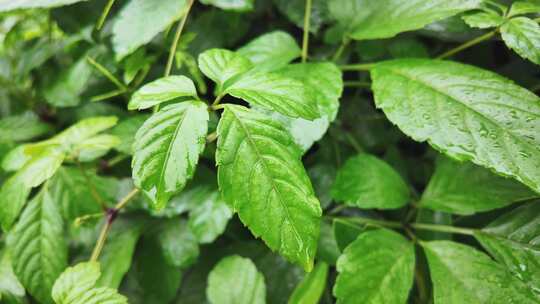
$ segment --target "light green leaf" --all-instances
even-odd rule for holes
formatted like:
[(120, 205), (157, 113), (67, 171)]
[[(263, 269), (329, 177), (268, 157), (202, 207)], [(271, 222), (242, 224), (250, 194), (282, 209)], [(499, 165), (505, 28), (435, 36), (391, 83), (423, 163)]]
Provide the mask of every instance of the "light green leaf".
[(201, 3), (214, 6), (225, 10), (240, 11), (248, 11), (253, 10), (254, 4), (254, 0), (200, 0)]
[(223, 233), (229, 220), (232, 216), (232, 212), (228, 205), (221, 199), (219, 192), (215, 191), (208, 195), (201, 204), (198, 204), (191, 209), (189, 216), (189, 226), (194, 235), (196, 236), (199, 243), (212, 243), (217, 237)]
[(315, 267), (312, 272), (306, 274), (304, 278), (300, 283), (295, 289), (288, 302), (290, 304), (318, 304), (323, 293), (326, 286), (326, 282), (328, 273), (328, 265), (323, 262), (319, 262)]
[(338, 25), (344, 33), (352, 39), (361, 40), (387, 38), (392, 37), (402, 32), (416, 30), (420, 29), (429, 24), (478, 7), (482, 0), (433, 0), (429, 1), (421, 0), (382, 0), (378, 1), (366, 0), (331, 0), (329, 3), (329, 9), (332, 16), (338, 21)]
[(78, 160), (82, 162), (86, 162), (94, 160), (99, 158), (105, 155), (113, 148), (121, 143), (121, 139), (113, 135), (105, 134), (100, 134), (84, 141), (79, 144), (75, 146), (72, 153), (76, 155)]
[(381, 229), (362, 233), (355, 241), (348, 246), (338, 260), (337, 265), (338, 276), (335, 283), (333, 292), (339, 303), (381, 303), (390, 304), (406, 303), (413, 281), (415, 262), (414, 245), (395, 231)]
[(275, 73), (252, 72), (243, 74), (242, 76), (231, 84), (227, 86), (223, 92), (244, 100), (253, 105), (261, 106), (278, 112), (284, 115), (295, 118), (299, 117), (311, 120), (320, 117), (318, 107), (309, 89), (300, 81)]
[(201, 72), (217, 84), (217, 94), (221, 94), (228, 80), (232, 79), (252, 69), (253, 66), (249, 60), (240, 54), (224, 49), (210, 49), (200, 54), (198, 58), (198, 64)]
[(38, 116), (32, 112), (28, 111), (21, 114), (7, 117), (0, 119), (0, 142), (16, 142), (25, 141), (45, 134), (51, 131), (50, 125), (40, 121)]
[(159, 232), (157, 234), (157, 238), (162, 250), (165, 260), (169, 265), (182, 268), (186, 268), (195, 262), (199, 254), (199, 248), (197, 240), (195, 236), (189, 227), (186, 221), (175, 218), (167, 221), (159, 228)]
[(133, 154), (133, 144), (135, 140), (135, 136), (137, 131), (149, 117), (149, 115), (140, 114), (121, 121), (110, 131), (111, 134), (117, 136), (121, 140), (120, 144), (114, 147), (117, 150), (123, 153), (131, 155)]
[(348, 205), (366, 209), (370, 208), (387, 209), (392, 209), (399, 208), (407, 204), (409, 197), (409, 189), (407, 184), (395, 170), (390, 165), (374, 156), (363, 153), (349, 159), (338, 171), (336, 179), (331, 191), (333, 198), (338, 201), (341, 201)]
[(520, 303), (520, 304), (537, 303), (540, 298), (532, 293), (525, 284), (516, 278), (503, 266), (495, 262), (487, 255), (468, 246), (448, 241), (432, 241), (434, 242), (421, 243), (427, 256), (433, 285), (434, 303), (441, 304), (460, 304), (464, 303), (495, 304)]
[(207, 131), (207, 123), (209, 118), (206, 104), (199, 101), (188, 101), (171, 105), (162, 109), (150, 117), (137, 132), (134, 147), (135, 152), (132, 164), (134, 184), (139, 188), (152, 200), (154, 209), (160, 209), (164, 207), (172, 195), (176, 194), (183, 189), (187, 181), (193, 176), (200, 154), (204, 148)]
[(24, 205), (26, 202), (31, 190), (31, 187), (26, 187), (22, 181), (14, 175), (2, 183), (0, 190), (0, 223), (3, 230), (8, 231), (17, 218)]
[(67, 268), (57, 280), (54, 285), (52, 292), (52, 296), (56, 304), (100, 304), (104, 303), (111, 304), (127, 304), (127, 299), (115, 290), (107, 287), (95, 287), (96, 283), (100, 276), (100, 265), (96, 262), (84, 262), (71, 267)]
[(300, 160), (301, 151), (297, 149), (290, 136), (281, 125), (266, 116), (249, 110), (240, 106), (226, 105), (217, 129), (218, 137), (216, 157), (218, 165), (218, 182), (225, 200), (238, 214), (243, 223), (248, 226), (254, 235), (262, 238), (271, 249), (276, 250), (288, 259), (301, 265), (308, 271), (312, 268), (318, 239), (321, 210), (308, 177)]
[(0, 12), (2, 12), (20, 9), (41, 8), (48, 8), (62, 6), (71, 4), (83, 1), (88, 1), (86, 0), (0, 0)]
[(446, 61), (415, 59), (406, 59), (386, 62), (379, 64), (372, 70), (373, 86), (376, 105), (384, 111), (389, 120), (395, 124), (406, 134), (418, 141), (428, 141), (432, 146), (455, 159), (471, 161), (503, 175), (513, 177), (540, 193), (540, 171), (535, 168), (540, 168), (540, 123), (540, 98), (532, 93), (516, 85), (511, 81), (494, 73), (472, 66)]
[(121, 10), (114, 23), (112, 31), (113, 32), (112, 43), (118, 61), (135, 51), (139, 47), (149, 42), (159, 33), (165, 30), (175, 21), (182, 17), (186, 9), (186, 0), (162, 0), (158, 1), (152, 0), (130, 0)]
[(512, 17), (518, 15), (528, 14), (535, 13), (540, 13), (540, 4), (539, 2), (527, 1), (517, 1), (512, 4), (512, 5), (509, 12), (508, 13), (508, 17)]
[(14, 272), (28, 292), (41, 303), (52, 303), (51, 292), (54, 282), (67, 265), (67, 247), (63, 230), (63, 221), (58, 207), (51, 197), (46, 184), (37, 195), (28, 204), (14, 228), (8, 239), (8, 244), (12, 257)]
[(139, 109), (140, 110), (149, 108), (162, 103), (168, 101), (181, 97), (192, 97), (197, 98), (197, 93), (193, 81), (185, 76), (175, 75), (158, 79), (145, 85), (134, 93), (128, 105), (129, 110)]
[(239, 304), (243, 303), (260, 304), (266, 303), (266, 290), (264, 278), (250, 259), (240, 257), (235, 255), (224, 258), (213, 268), (208, 277), (208, 283), (206, 292), (209, 302), (213, 304)]
[(444, 157), (440, 157), (437, 162), (435, 171), (426, 189), (423, 194), (419, 205), (426, 208), (458, 214), (465, 215), (481, 212), (504, 207), (513, 203), (533, 198), (539, 196), (520, 183), (508, 178), (501, 177), (484, 168), (475, 165), (469, 162), (461, 163)]
[(540, 25), (535, 21), (526, 17), (517, 17), (509, 20), (503, 24), (500, 30), (503, 39), (506, 45), (517, 53), (522, 57), (531, 61), (532, 62), (540, 65)]
[(11, 256), (7, 250), (0, 251), (0, 300), (4, 300), (6, 304), (17, 303), (24, 303), (21, 298), (25, 297), (25, 290), (15, 275), (13, 271), (12, 262)]
[(540, 296), (540, 204), (534, 202), (518, 208), (509, 213), (502, 216), (480, 231), (475, 232), (475, 237), (482, 245), (497, 261), (506, 266), (513, 275), (528, 285), (533, 292)]
[(499, 26), (505, 22), (505, 18), (497, 13), (493, 11), (489, 10), (490, 11), (481, 11), (466, 15), (461, 18), (471, 27), (476, 28), (483, 29), (495, 27)]
[(295, 39), (288, 33), (281, 31), (276, 31), (264, 34), (254, 39), (236, 51), (250, 60), (254, 64), (254, 68), (261, 71), (271, 71), (276, 70), (284, 66), (301, 55), (301, 51)]

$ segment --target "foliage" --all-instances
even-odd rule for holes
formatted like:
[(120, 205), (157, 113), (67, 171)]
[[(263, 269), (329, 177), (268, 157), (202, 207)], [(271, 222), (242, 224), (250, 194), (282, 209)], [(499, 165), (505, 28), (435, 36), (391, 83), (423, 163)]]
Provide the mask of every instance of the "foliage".
[(36, 303), (214, 303), (314, 303), (540, 303), (540, 74), (540, 3), (536, 0), (199, 0), (0, 0), (0, 303)]

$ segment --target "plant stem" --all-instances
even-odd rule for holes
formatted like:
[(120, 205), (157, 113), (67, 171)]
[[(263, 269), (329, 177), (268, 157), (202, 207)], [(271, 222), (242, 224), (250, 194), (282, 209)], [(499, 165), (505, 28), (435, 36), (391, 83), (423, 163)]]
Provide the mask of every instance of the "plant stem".
[(219, 105), (219, 104), (221, 101), (221, 99), (225, 96), (223, 95), (219, 95), (219, 97), (218, 95), (212, 104), (211, 107), (214, 108)]
[(100, 64), (92, 58), (88, 56), (86, 58), (89, 63), (108, 79), (114, 84), (121, 90), (124, 92), (128, 90), (128, 88), (117, 78), (109, 71), (102, 65)]
[(431, 224), (417, 223), (412, 223), (410, 226), (415, 229), (420, 230), (426, 230), (440, 232), (452, 233), (456, 234), (469, 235), (474, 235), (475, 229), (457, 227), (442, 225)]
[(98, 239), (90, 257), (90, 261), (97, 261), (105, 244), (107, 237), (112, 225), (118, 214), (118, 211), (122, 209), (139, 191), (139, 189), (135, 188), (118, 202), (115, 207), (107, 210), (105, 218), (105, 223), (102, 228), (99, 235)]
[(370, 82), (360, 81), (344, 81), (344, 86), (347, 87), (367, 88), (371, 88), (371, 84)]
[(402, 224), (398, 222), (394, 222), (390, 221), (373, 219), (369, 218), (359, 217), (340, 217), (326, 216), (327, 218), (336, 219), (348, 222), (353, 223), (364, 225), (368, 225), (380, 227), (397, 228), (403, 228)]
[(357, 153), (361, 153), (365, 151), (363, 149), (362, 147), (358, 141), (348, 132), (344, 132), (347, 139), (347, 140), (351, 146), (355, 149)]
[(464, 43), (463, 44), (444, 53), (435, 58), (440, 59), (444, 59), (453, 55), (460, 52), (461, 51), (487, 40), (493, 37), (498, 31), (498, 29), (496, 29), (476, 38)]
[(343, 65), (339, 68), (344, 71), (368, 71), (372, 69), (375, 65), (375, 63), (364, 63), (362, 64)]
[(350, 43), (350, 39), (346, 38), (344, 38), (341, 44), (334, 54), (332, 58), (332, 61), (335, 62), (342, 56), (342, 54), (346, 48), (349, 44)]
[(107, 165), (108, 167), (112, 167), (114, 166), (120, 162), (128, 158), (129, 156), (130, 155), (121, 154), (111, 158), (108, 162), (107, 160)]
[(305, 12), (304, 19), (303, 34), (302, 53), (301, 57), (302, 59), (302, 63), (305, 63), (307, 59), (308, 55), (309, 39), (310, 21), (312, 6), (312, 0), (306, 0)]
[(217, 138), (217, 132), (213, 132), (211, 133), (206, 136), (206, 139), (207, 143), (210, 143), (216, 140)]
[(97, 102), (105, 100), (111, 98), (121, 95), (125, 93), (125, 91), (120, 89), (115, 90), (109, 92), (91, 97), (90, 101), (93, 102)]
[(177, 47), (184, 27), (189, 13), (194, 2), (194, 0), (190, 0), (187, 4), (187, 6), (183, 16), (181, 20), (178, 24), (173, 42), (171, 45), (168, 59), (164, 75), (166, 77), (170, 75)]
[(101, 16), (96, 25), (96, 30), (99, 31), (101, 30), (110, 11), (115, 1), (116, 0), (109, 0), (104, 9)]

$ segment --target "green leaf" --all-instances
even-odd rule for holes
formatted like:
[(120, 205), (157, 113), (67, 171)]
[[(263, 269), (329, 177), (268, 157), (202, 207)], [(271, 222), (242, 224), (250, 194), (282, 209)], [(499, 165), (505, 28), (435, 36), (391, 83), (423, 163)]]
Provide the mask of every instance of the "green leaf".
[(300, 160), (300, 152), (293, 143), (292, 139), (281, 125), (263, 115), (239, 106), (226, 105), (217, 129), (218, 137), (216, 159), (218, 166), (218, 182), (225, 200), (237, 212), (243, 223), (247, 225), (255, 236), (261, 237), (271, 249), (276, 250), (291, 261), (299, 263), (308, 271), (312, 268), (318, 239), (321, 210), (308, 177)]
[(231, 84), (226, 87), (223, 93), (229, 94), (233, 96), (244, 100), (253, 105), (261, 106), (278, 112), (284, 115), (295, 118), (299, 117), (311, 120), (318, 118), (320, 114), (316, 103), (308, 88), (302, 82), (278, 73), (251, 72), (243, 74)]
[(136, 49), (149, 42), (159, 33), (165, 30), (175, 21), (182, 17), (186, 8), (186, 0), (163, 0), (159, 1), (149, 0), (130, 0), (122, 9), (114, 22), (112, 30), (113, 35), (112, 40), (113, 47), (116, 54), (116, 59), (119, 61), (136, 50)]
[(75, 146), (72, 153), (77, 156), (77, 159), (82, 162), (86, 162), (94, 160), (99, 158), (105, 155), (113, 148), (121, 143), (121, 139), (113, 135), (105, 134), (100, 134), (84, 141)]
[(317, 255), (317, 260), (320, 262), (326, 262), (327, 264), (335, 266), (337, 260), (341, 254), (337, 241), (335, 237), (332, 225), (331, 225), (325, 221), (321, 221)]
[(227, 303), (234, 304), (246, 303), (259, 304), (266, 303), (266, 290), (264, 278), (250, 259), (240, 257), (235, 255), (224, 258), (215, 266), (208, 276), (207, 297), (210, 303), (215, 304)]
[(355, 241), (348, 246), (338, 260), (337, 265), (338, 276), (333, 291), (339, 303), (406, 303), (413, 281), (415, 262), (414, 245), (395, 231), (381, 229), (362, 233)]
[(189, 227), (186, 221), (175, 218), (163, 223), (159, 230), (157, 238), (162, 250), (165, 260), (169, 265), (184, 268), (192, 265), (196, 260), (199, 254), (199, 247), (195, 236)]
[(365, 230), (365, 227), (361, 227), (357, 225), (351, 223), (345, 220), (339, 219), (335, 219), (332, 224), (333, 228), (334, 236), (339, 249), (343, 252), (347, 246), (357, 239), (360, 234)]
[(191, 209), (189, 216), (189, 227), (199, 242), (204, 244), (213, 242), (217, 237), (223, 233), (229, 220), (232, 216), (232, 212), (228, 205), (223, 201), (218, 191), (212, 193), (205, 198), (202, 204), (198, 204)]
[(254, 0), (200, 0), (202, 4), (211, 5), (225, 10), (240, 11), (248, 11), (253, 10), (254, 4)]
[(328, 273), (328, 265), (323, 262), (319, 262), (315, 267), (312, 272), (306, 274), (304, 278), (300, 283), (295, 289), (288, 302), (290, 304), (318, 304), (323, 293), (326, 286), (326, 282)]
[(63, 221), (57, 205), (52, 199), (46, 184), (37, 195), (29, 203), (9, 236), (8, 245), (11, 251), (14, 272), (28, 292), (41, 303), (52, 303), (51, 290), (55, 281), (67, 265), (67, 246), (64, 238)]
[(201, 72), (217, 84), (217, 94), (221, 94), (228, 80), (232, 79), (252, 69), (252, 64), (248, 59), (237, 53), (223, 49), (210, 49), (200, 54), (198, 58), (198, 64)]
[(26, 187), (22, 181), (15, 176), (13, 176), (2, 183), (0, 190), (0, 204), (3, 208), (0, 208), (0, 223), (3, 230), (8, 231), (14, 223), (27, 200), (31, 190), (31, 187)]
[(518, 208), (509, 213), (502, 216), (491, 223), (480, 231), (475, 232), (475, 237), (490, 254), (499, 262), (507, 267), (512, 274), (529, 286), (532, 291), (539, 295), (540, 287), (540, 204), (534, 202)]
[(540, 65), (540, 25), (535, 21), (526, 17), (517, 17), (509, 20), (503, 24), (500, 30), (503, 39), (506, 45), (517, 53), (522, 57), (531, 61), (532, 62)]
[(48, 8), (61, 6), (68, 5), (79, 2), (88, 0), (0, 0), (0, 12), (2, 12), (20, 9), (41, 8)]
[(117, 136), (121, 141), (119, 145), (113, 147), (120, 152), (131, 155), (133, 154), (133, 144), (135, 140), (135, 136), (137, 131), (149, 117), (149, 115), (140, 114), (135, 116), (130, 117), (119, 122), (110, 132), (113, 135)]
[(461, 18), (471, 27), (476, 28), (483, 29), (495, 27), (499, 26), (505, 22), (505, 18), (497, 13), (493, 11), (489, 10), (490, 11), (481, 11), (466, 15)]
[(390, 165), (374, 156), (363, 153), (347, 160), (343, 167), (338, 170), (337, 176), (331, 192), (334, 199), (343, 202), (348, 205), (366, 209), (372, 208), (385, 209), (392, 209), (399, 208), (407, 204), (409, 197), (409, 189), (406, 183), (401, 177)]
[(513, 177), (540, 193), (540, 171), (535, 169), (540, 167), (540, 126), (537, 122), (540, 115), (540, 98), (532, 93), (516, 85), (511, 81), (496, 74), (479, 68), (454, 62), (417, 59), (406, 59), (386, 62), (379, 64), (372, 70), (373, 86), (376, 105), (384, 111), (389, 120), (395, 124), (406, 134), (418, 141), (428, 141), (432, 146), (455, 159), (471, 161), (503, 175)]
[(517, 1), (512, 4), (512, 5), (509, 12), (508, 13), (508, 17), (512, 17), (518, 15), (528, 14), (535, 13), (540, 13), (540, 3), (531, 1)]
[(188, 101), (167, 106), (151, 116), (137, 132), (134, 147), (135, 152), (132, 165), (134, 183), (139, 188), (152, 200), (154, 208), (159, 210), (165, 206), (170, 197), (183, 189), (188, 179), (193, 176), (200, 154), (204, 148), (207, 131), (207, 123), (209, 118), (206, 104), (199, 101)]
[(342, 28), (346, 35), (353, 39), (362, 40), (389, 38), (406, 31), (418, 30), (429, 24), (452, 16), (471, 9), (477, 8), (482, 1), (480, 0), (434, 0), (430, 1), (418, 0), (410, 0), (405, 2), (402, 0), (386, 0), (382, 1), (360, 0), (330, 0), (329, 5), (330, 14), (338, 21), (338, 26)]
[(32, 112), (28, 111), (21, 114), (7, 117), (0, 119), (0, 142), (17, 142), (29, 140), (36, 137), (41, 136), (51, 131), (50, 125), (40, 121), (38, 116)]
[[(273, 0), (274, 4), (277, 6), (278, 10), (282, 13), (299, 28), (303, 28), (304, 22), (305, 12), (305, 8), (306, 4), (304, 0)], [(311, 33), (317, 33), (323, 24), (327, 22), (329, 17), (328, 15), (327, 0), (312, 0), (312, 8), (310, 14), (310, 27), (309, 29)]]
[(515, 277), (503, 266), (495, 262), (487, 255), (468, 246), (448, 241), (435, 241), (422, 243), (427, 256), (433, 285), (434, 302), (439, 304), (478, 303), (500, 304), (513, 303), (538, 303), (539, 297), (533, 294), (524, 283)]
[(197, 98), (197, 93), (193, 81), (185, 76), (174, 75), (158, 79), (145, 85), (134, 93), (128, 105), (128, 109), (132, 110), (137, 109), (141, 110), (149, 108), (162, 103), (168, 101), (181, 97), (190, 97)]
[(538, 197), (539, 196), (523, 185), (511, 179), (499, 176), (484, 168), (475, 165), (469, 162), (461, 163), (441, 156), (437, 161), (436, 170), (423, 194), (419, 205), (426, 208), (458, 214), (465, 215), (501, 208), (516, 202)]
[(0, 254), (0, 300), (4, 300), (6, 304), (17, 303), (25, 303), (21, 300), (25, 295), (25, 290), (15, 275), (13, 271), (12, 262), (12, 258), (7, 250), (3, 250)]
[(271, 71), (276, 70), (284, 66), (301, 55), (301, 51), (295, 39), (289, 34), (282, 31), (274, 31), (262, 35), (252, 40), (236, 51), (250, 60), (253, 64), (255, 69), (262, 71)]
[(52, 292), (52, 296), (56, 304), (99, 304), (103, 303), (112, 304), (128, 304), (127, 299), (115, 290), (107, 287), (95, 287), (96, 283), (100, 276), (100, 265), (96, 262), (84, 262), (71, 267), (67, 268), (57, 280), (54, 285)]

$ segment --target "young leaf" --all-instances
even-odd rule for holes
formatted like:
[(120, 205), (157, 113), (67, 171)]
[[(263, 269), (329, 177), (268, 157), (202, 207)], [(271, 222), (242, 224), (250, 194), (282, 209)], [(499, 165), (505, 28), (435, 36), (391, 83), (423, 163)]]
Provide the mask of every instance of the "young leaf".
[(185, 76), (174, 75), (158, 79), (145, 85), (134, 93), (128, 105), (128, 109), (132, 110), (137, 109), (141, 110), (149, 108), (162, 103), (168, 101), (181, 97), (190, 97), (197, 98), (197, 93), (193, 81)]
[(394, 36), (402, 32), (420, 29), (433, 22), (444, 19), (471, 9), (477, 8), (482, 1), (480, 0), (433, 0), (429, 1), (419, 0), (385, 0), (381, 1), (361, 0), (331, 0), (329, 3), (329, 9), (331, 14), (338, 22), (338, 26), (344, 28), (349, 37), (359, 40), (389, 38)]
[(471, 66), (452, 62), (418, 59), (404, 59), (385, 62), (377, 65), (372, 71), (373, 85), (376, 105), (384, 111), (387, 117), (405, 133), (418, 141), (427, 141), (437, 149), (454, 158), (461, 160), (470, 160), (479, 165), (490, 168), (500, 174), (513, 177), (540, 193), (540, 171), (535, 169), (540, 167), (540, 152), (537, 148), (540, 144), (540, 126), (537, 122), (540, 115), (540, 98), (510, 81), (494, 73)]
[(294, 118), (299, 117), (309, 120), (313, 120), (320, 117), (318, 107), (313, 97), (307, 87), (300, 81), (275, 73), (252, 72), (246, 73), (225, 88), (224, 93), (229, 94), (233, 96), (244, 100), (253, 105), (261, 106), (278, 112), (284, 115), (289, 116)]
[(28, 204), (14, 228), (8, 239), (8, 245), (11, 251), (14, 271), (26, 290), (41, 303), (51, 303), (51, 290), (56, 279), (67, 265), (67, 246), (64, 239), (63, 222), (58, 206), (52, 199), (46, 184), (37, 195)]
[(199, 247), (195, 236), (189, 227), (186, 221), (175, 218), (163, 223), (159, 230), (157, 237), (159, 244), (161, 247), (165, 260), (169, 265), (184, 268), (192, 265), (196, 260), (199, 254)]
[(262, 71), (271, 71), (276, 70), (284, 66), (301, 55), (301, 51), (295, 39), (288, 33), (281, 31), (276, 31), (267, 33), (256, 38), (236, 51), (250, 60), (253, 64), (255, 69)]
[(509, 20), (503, 24), (500, 30), (503, 39), (507, 46), (524, 58), (529, 60), (532, 62), (540, 65), (540, 25), (535, 21), (526, 17), (517, 17)]
[(312, 268), (318, 239), (321, 210), (308, 177), (300, 160), (300, 152), (294, 144), (291, 137), (280, 124), (260, 114), (239, 106), (227, 105), (218, 126), (218, 137), (216, 157), (218, 165), (218, 181), (225, 200), (238, 213), (242, 222), (248, 226), (255, 236), (261, 236), (271, 249), (276, 250), (291, 261), (299, 263), (308, 271)]
[(514, 275), (529, 286), (531, 290), (537, 293), (540, 289), (540, 206), (537, 201), (526, 205), (522, 206), (509, 213), (502, 216), (480, 231), (475, 233), (475, 237), (490, 254), (499, 262), (507, 267), (510, 271)]
[(8, 11), (21, 9), (40, 8), (49, 8), (67, 5), (88, 0), (0, 0), (0, 12), (4, 12)]
[(198, 65), (203, 74), (204, 74), (218, 85), (216, 92), (221, 95), (227, 81), (250, 70), (253, 67), (250, 60), (239, 54), (225, 49), (210, 49), (200, 54), (198, 58)]
[(55, 282), (52, 292), (52, 296), (56, 304), (98, 304), (102, 303), (113, 304), (128, 304), (127, 299), (115, 290), (107, 287), (95, 287), (96, 283), (100, 276), (100, 265), (96, 262), (84, 262), (68, 268), (61, 275)]
[(525, 284), (515, 277), (501, 265), (492, 260), (489, 256), (468, 246), (448, 241), (435, 241), (422, 244), (427, 256), (433, 285), (434, 303), (444, 304), (473, 303), (491, 303), (495, 304), (512, 303), (537, 303), (540, 298), (531, 291)]
[(216, 191), (207, 196), (202, 203), (193, 207), (189, 215), (189, 227), (197, 239), (199, 243), (212, 243), (217, 237), (223, 233), (229, 220), (232, 216), (232, 212), (228, 205), (223, 201), (218, 191)]
[(235, 255), (224, 258), (215, 266), (208, 276), (207, 297), (210, 303), (215, 304), (238, 303), (243, 303), (262, 304), (266, 303), (266, 290), (264, 278), (250, 259), (240, 257)]
[(326, 282), (328, 273), (328, 265), (323, 262), (319, 262), (315, 267), (312, 272), (306, 274), (304, 278), (297, 287), (296, 287), (288, 301), (289, 304), (318, 304), (323, 293), (326, 286)]
[(397, 233), (390, 230), (379, 229), (362, 233), (355, 241), (348, 246), (338, 260), (337, 265), (338, 276), (335, 283), (333, 292), (339, 303), (406, 303), (413, 281), (415, 262), (415, 256), (413, 244)]
[(348, 205), (363, 208), (393, 209), (402, 207), (409, 201), (409, 189), (407, 184), (395, 170), (388, 164), (374, 156), (368, 154), (362, 153), (348, 160), (338, 171), (336, 179), (331, 191), (333, 198), (338, 201), (341, 201)]
[(114, 23), (112, 30), (113, 33), (112, 42), (116, 55), (116, 59), (119, 61), (136, 50), (139, 47), (151, 41), (154, 36), (163, 31), (176, 20), (182, 17), (185, 11), (187, 1), (183, 0), (162, 0), (158, 1), (150, 0), (130, 0), (121, 10)]
[(535, 3), (534, 0), (530, 1), (517, 1), (513, 3), (508, 13), (508, 17), (511, 17), (519, 15), (534, 13), (540, 13), (540, 3), (538, 2)]
[(486, 211), (503, 207), (516, 202), (534, 198), (539, 196), (520, 183), (508, 178), (501, 177), (484, 168), (475, 165), (469, 162), (461, 163), (444, 157), (440, 157), (437, 162), (435, 172), (422, 196), (420, 206), (431, 209), (436, 210), (465, 215)]
[(239, 11), (248, 11), (253, 10), (254, 2), (254, 0), (204, 0), (200, 0), (202, 4), (212, 5), (219, 8), (226, 10)]
[(483, 29), (495, 27), (499, 26), (505, 22), (505, 18), (493, 11), (489, 10), (490, 11), (483, 11), (477, 12), (463, 16), (462, 18), (470, 27), (475, 28)]
[(160, 209), (164, 207), (172, 195), (182, 190), (188, 180), (193, 176), (200, 154), (204, 148), (207, 131), (208, 113), (206, 105), (199, 101), (188, 101), (171, 105), (162, 109), (150, 117), (137, 132), (134, 147), (135, 152), (132, 164), (134, 184), (139, 188), (151, 199), (155, 209)]

